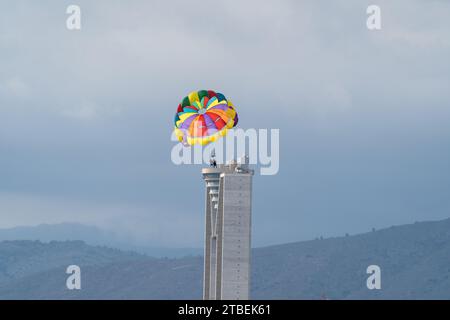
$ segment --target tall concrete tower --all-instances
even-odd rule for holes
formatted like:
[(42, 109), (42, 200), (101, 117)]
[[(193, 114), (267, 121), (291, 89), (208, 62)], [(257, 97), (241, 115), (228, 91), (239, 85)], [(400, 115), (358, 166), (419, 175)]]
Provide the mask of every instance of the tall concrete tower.
[(202, 170), (203, 177), (206, 183), (205, 228), (204, 282), (203, 296), (205, 300), (243, 300), (249, 299), (250, 283), (251, 220), (252, 184), (253, 170), (249, 170), (248, 157), (242, 157), (238, 164), (234, 161), (229, 164), (206, 168)]

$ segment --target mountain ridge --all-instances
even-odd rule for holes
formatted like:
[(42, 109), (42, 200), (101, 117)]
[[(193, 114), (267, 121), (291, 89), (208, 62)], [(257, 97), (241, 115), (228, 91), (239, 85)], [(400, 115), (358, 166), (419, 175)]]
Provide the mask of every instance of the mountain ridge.
[[(430, 221), (392, 227), (356, 235), (273, 245), (252, 250), (251, 298), (259, 299), (450, 299), (450, 219), (438, 221)], [(203, 259), (199, 256), (176, 258), (152, 258), (141, 254), (102, 247), (94, 247), (78, 241), (43, 243), (28, 241), (0, 242), (0, 299), (201, 299)], [(82, 290), (69, 291), (65, 287), (65, 268), (70, 263), (79, 263), (82, 270)], [(382, 290), (368, 290), (366, 286), (368, 265), (380, 265)], [(32, 266), (35, 270), (23, 270), (24, 266)]]
[(42, 224), (31, 226), (21, 226), (10, 228), (6, 228), (0, 229), (0, 241), (11, 240), (38, 240), (45, 243), (52, 241), (72, 241), (81, 240), (90, 245), (97, 246), (107, 246), (127, 251), (133, 251), (155, 257), (181, 257), (191, 255), (198, 255), (203, 253), (202, 248), (188, 248), (154, 247), (146, 246), (145, 244), (129, 240), (126, 236), (117, 234), (117, 233), (94, 226), (69, 222), (54, 224)]

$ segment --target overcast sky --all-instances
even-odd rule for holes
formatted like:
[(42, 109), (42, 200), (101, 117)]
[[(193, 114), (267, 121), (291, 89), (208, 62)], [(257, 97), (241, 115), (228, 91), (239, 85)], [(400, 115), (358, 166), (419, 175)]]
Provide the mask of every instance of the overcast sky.
[[(170, 159), (173, 117), (180, 99), (192, 90), (213, 89), (223, 93), (232, 100), (238, 110), (241, 128), (280, 128), (280, 172), (274, 176), (254, 176), (253, 239), (256, 246), (368, 231), (372, 228), (450, 217), (450, 2), (434, 0), (372, 1), (351, 0), (333, 1), (256, 1), (6, 1), (0, 1), (0, 228), (47, 223), (74, 222), (95, 225), (122, 233), (153, 246), (202, 246), (204, 206), (201, 166), (175, 166)], [(66, 6), (78, 3), (82, 13), (82, 30), (73, 32), (66, 29)], [(370, 3), (381, 6), (382, 30), (370, 32), (366, 27), (366, 8)]]

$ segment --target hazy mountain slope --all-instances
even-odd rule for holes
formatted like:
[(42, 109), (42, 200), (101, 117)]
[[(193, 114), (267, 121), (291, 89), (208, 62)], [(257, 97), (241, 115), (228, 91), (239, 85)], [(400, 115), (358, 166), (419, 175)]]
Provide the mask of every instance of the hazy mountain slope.
[(76, 264), (80, 266), (99, 265), (115, 262), (145, 259), (151, 259), (133, 252), (124, 252), (117, 249), (90, 246), (80, 241), (73, 241), (44, 243), (37, 241), (5, 241), (0, 243), (0, 284), (8, 280), (18, 279), (60, 266), (68, 266), (72, 264)]
[(0, 229), (0, 241), (9, 240), (9, 241), (20, 240), (38, 240), (43, 242), (58, 241), (74, 241), (79, 240), (94, 246), (106, 246), (126, 250), (130, 250), (156, 257), (181, 257), (189, 255), (202, 255), (204, 251), (200, 248), (177, 248), (155, 247), (149, 247), (128, 238), (109, 231), (104, 230), (97, 227), (74, 223), (62, 223), (60, 224), (43, 224), (35, 226), (24, 226), (5, 229)]
[[(394, 227), (360, 235), (278, 245), (253, 250), (252, 299), (380, 299), (450, 299), (450, 219), (436, 222), (426, 222)], [(10, 242), (8, 250), (2, 249), (5, 243), (0, 243), (0, 268), (10, 270), (9, 274), (24, 275), (10, 280), (0, 279), (0, 299), (34, 298), (43, 299), (57, 298), (66, 299), (201, 299), (202, 258), (162, 259), (153, 259), (143, 256), (127, 254), (104, 248), (95, 248), (78, 243), (38, 244), (33, 246), (43, 247), (34, 255), (27, 256), (32, 249), (25, 249), (33, 244), (20, 243), (21, 250), (15, 250)], [(65, 288), (64, 264), (72, 263), (75, 256), (82, 262), (82, 291), (70, 291)], [(382, 272), (382, 290), (367, 290), (366, 285), (366, 267), (372, 264), (380, 265)], [(25, 265), (34, 265), (37, 260), (40, 267), (36, 273), (19, 271)], [(64, 253), (64, 246), (80, 247), (71, 254)], [(102, 263), (95, 263), (94, 252)], [(52, 262), (46, 270), (44, 260)], [(14, 256), (5, 262), (3, 257)], [(45, 258), (37, 258), (42, 252)]]
[[(426, 222), (409, 225), (393, 227), (375, 232), (353, 236), (288, 244), (258, 249), (254, 250), (253, 261), (254, 274), (253, 281), (253, 298), (285, 299), (307, 298), (316, 299), (323, 297), (334, 299), (355, 298), (397, 298), (401, 297), (420, 298), (431, 298), (440, 290), (439, 296), (450, 298), (450, 286), (443, 290), (433, 287), (432, 292), (427, 292), (429, 278), (438, 283), (444, 283), (450, 274), (450, 255), (445, 255), (450, 249), (450, 219), (438, 222)], [(382, 273), (382, 291), (368, 290), (366, 286), (366, 267), (372, 264), (380, 265)]]
[(81, 267), (82, 273), (81, 290), (68, 290), (65, 285), (67, 277), (64, 267), (56, 268), (17, 280), (9, 282), (7, 286), (0, 286), (0, 299), (198, 299), (201, 295), (202, 257), (191, 257), (182, 259), (164, 259), (154, 260), (148, 259), (137, 261), (118, 262), (100, 266), (89, 266)]
[(76, 223), (62, 223), (60, 224), (43, 224), (35, 226), (22, 226), (6, 229), (0, 229), (0, 241), (7, 240), (38, 240), (44, 242), (55, 241), (59, 241), (82, 240), (89, 244), (95, 245), (110, 242), (119, 242), (115, 234), (93, 226), (88, 226)]
[[(405, 299), (415, 299), (419, 298), (428, 299), (450, 299), (450, 246), (446, 245), (430, 254), (424, 259), (401, 272), (390, 282), (385, 280), (383, 286), (383, 294), (378, 297), (387, 299), (397, 299), (401, 297)], [(352, 293), (348, 298), (362, 298), (366, 299), (372, 297), (367, 290), (360, 290)]]

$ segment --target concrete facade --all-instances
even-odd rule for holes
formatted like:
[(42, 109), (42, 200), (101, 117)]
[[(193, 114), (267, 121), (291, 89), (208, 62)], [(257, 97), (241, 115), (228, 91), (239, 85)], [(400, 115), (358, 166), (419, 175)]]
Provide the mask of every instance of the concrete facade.
[(251, 218), (252, 184), (253, 171), (248, 168), (248, 161), (244, 158), (239, 165), (234, 162), (227, 165), (220, 165), (216, 168), (206, 168), (202, 170), (203, 177), (206, 183), (205, 226), (204, 284), (203, 295), (204, 300), (244, 300), (249, 299), (250, 284), (251, 246)]

